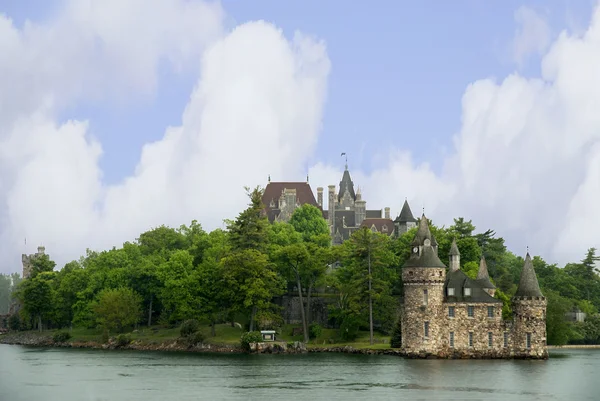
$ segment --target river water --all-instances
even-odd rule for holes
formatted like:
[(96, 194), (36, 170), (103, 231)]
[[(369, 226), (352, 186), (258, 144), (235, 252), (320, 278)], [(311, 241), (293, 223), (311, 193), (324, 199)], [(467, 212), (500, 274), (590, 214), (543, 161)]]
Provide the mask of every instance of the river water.
[(40, 348), (0, 345), (0, 401), (92, 401), (246, 400), (419, 400), (600, 400), (600, 350), (553, 350), (549, 361), (461, 360), (409, 360), (394, 356), (333, 354), (271, 355), (199, 354)]

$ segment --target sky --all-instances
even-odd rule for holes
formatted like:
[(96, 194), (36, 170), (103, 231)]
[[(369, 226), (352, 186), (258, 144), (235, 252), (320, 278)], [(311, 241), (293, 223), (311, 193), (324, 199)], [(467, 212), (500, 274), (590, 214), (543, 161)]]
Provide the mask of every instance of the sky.
[(310, 181), (312, 188), (340, 182), (346, 152), (353, 181), (361, 188), (369, 210), (390, 206), (395, 217), (406, 197), (417, 215), (423, 209), (434, 224), (449, 226), (456, 216), (471, 219), (479, 232), (493, 228), (516, 254), (532, 253), (559, 264), (582, 259), (588, 247), (600, 247), (600, 209), (596, 206), (600, 188), (600, 79), (600, 14), (596, 1), (375, 1), (366, 3), (304, 1), (94, 0), (0, 0), (0, 272), (21, 271), (20, 256), (43, 244), (59, 266), (84, 254), (87, 248), (99, 250), (117, 246), (160, 224), (178, 226), (197, 219), (206, 230), (223, 227), (223, 219), (233, 218), (248, 204), (243, 186), (266, 185), (268, 175), (276, 181)]

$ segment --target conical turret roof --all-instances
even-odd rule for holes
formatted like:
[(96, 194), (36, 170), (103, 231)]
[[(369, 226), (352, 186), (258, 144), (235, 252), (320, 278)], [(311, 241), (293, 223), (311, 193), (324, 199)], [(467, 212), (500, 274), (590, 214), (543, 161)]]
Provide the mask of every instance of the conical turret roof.
[(515, 297), (543, 297), (539, 285), (537, 278), (530, 255), (527, 253), (522, 271), (518, 288), (515, 294)]
[(411, 244), (414, 249), (411, 250), (411, 255), (404, 265), (404, 267), (414, 267), (437, 268), (446, 267), (439, 258), (437, 254), (436, 242), (431, 233), (429, 228), (428, 221), (425, 215), (423, 214), (420, 220), (417, 232)]
[(417, 222), (413, 215), (409, 205), (406, 199), (399, 215), (396, 219), (395, 222), (405, 223), (408, 222)]
[(480, 260), (480, 264), (477, 276), (476, 278), (482, 287), (483, 288), (495, 289), (496, 288), (490, 279), (487, 267), (487, 264), (484, 256), (482, 255)]
[(456, 255), (460, 256), (460, 253), (456, 243), (456, 239), (454, 237), (453, 239), (450, 250), (449, 255), (452, 256)]

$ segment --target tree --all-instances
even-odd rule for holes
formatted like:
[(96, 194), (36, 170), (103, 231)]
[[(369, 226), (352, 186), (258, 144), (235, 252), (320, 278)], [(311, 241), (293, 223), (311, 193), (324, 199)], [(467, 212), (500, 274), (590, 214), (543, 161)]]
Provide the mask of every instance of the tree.
[(47, 272), (53, 272), (56, 265), (56, 263), (49, 258), (49, 255), (45, 254), (40, 254), (42, 255), (37, 255), (31, 258), (31, 263), (32, 267), (31, 276), (33, 279), (37, 274)]
[(226, 289), (226, 295), (231, 301), (233, 309), (238, 311), (245, 310), (250, 310), (250, 331), (254, 331), (255, 318), (258, 311), (269, 309), (272, 297), (283, 294), (285, 287), (285, 283), (275, 271), (266, 254), (254, 249), (245, 249), (233, 253), (222, 259), (224, 282)]
[(43, 331), (43, 320), (48, 318), (53, 308), (53, 291), (51, 283), (55, 273), (51, 272), (38, 272), (36, 275), (22, 282), (19, 287), (18, 292), (18, 296), (22, 303), (25, 311), (31, 317), (36, 318), (39, 332)]
[(94, 307), (94, 311), (97, 317), (97, 321), (99, 325), (109, 332), (113, 331), (122, 332), (125, 327), (134, 325), (139, 321), (141, 314), (141, 297), (131, 289), (126, 287), (114, 289), (105, 289), (100, 292), (97, 297), (97, 302)]
[(262, 197), (264, 190), (258, 187), (252, 190), (246, 187), (245, 189), (250, 200), (249, 206), (244, 211), (240, 213), (235, 221), (228, 224), (229, 238), (232, 250), (237, 251), (251, 249), (261, 252), (267, 252), (268, 220), (264, 214), (264, 206), (262, 202)]
[(329, 229), (320, 209), (310, 204), (305, 204), (295, 209), (290, 219), (290, 225), (294, 228), (296, 232), (300, 233), (305, 242), (313, 242), (325, 246), (329, 245), (330, 242)]
[(373, 325), (373, 301), (381, 300), (383, 295), (388, 294), (392, 287), (393, 271), (390, 267), (396, 265), (394, 256), (391, 250), (388, 236), (378, 233), (374, 233), (366, 227), (362, 228), (354, 232), (349, 240), (343, 243), (342, 258), (342, 265), (346, 268), (341, 271), (347, 282), (351, 283), (355, 291), (356, 301), (360, 302), (367, 300), (368, 308), (370, 339), (370, 344), (374, 344)]

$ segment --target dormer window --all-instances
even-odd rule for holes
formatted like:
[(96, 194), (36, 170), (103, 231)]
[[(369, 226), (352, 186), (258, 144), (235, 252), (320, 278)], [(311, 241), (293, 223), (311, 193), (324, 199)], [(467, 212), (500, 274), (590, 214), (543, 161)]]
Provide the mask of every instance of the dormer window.
[(464, 287), (464, 296), (466, 297), (471, 296), (471, 288), (466, 287), (465, 289)]
[(387, 224), (386, 226), (385, 223), (382, 227), (382, 232), (387, 232), (388, 230)]
[(425, 239), (424, 244), (425, 246), (429, 246), (431, 245), (431, 241), (429, 239)]
[(453, 287), (449, 287), (447, 290), (448, 292), (448, 296), (454, 296), (455, 294), (455, 289)]

